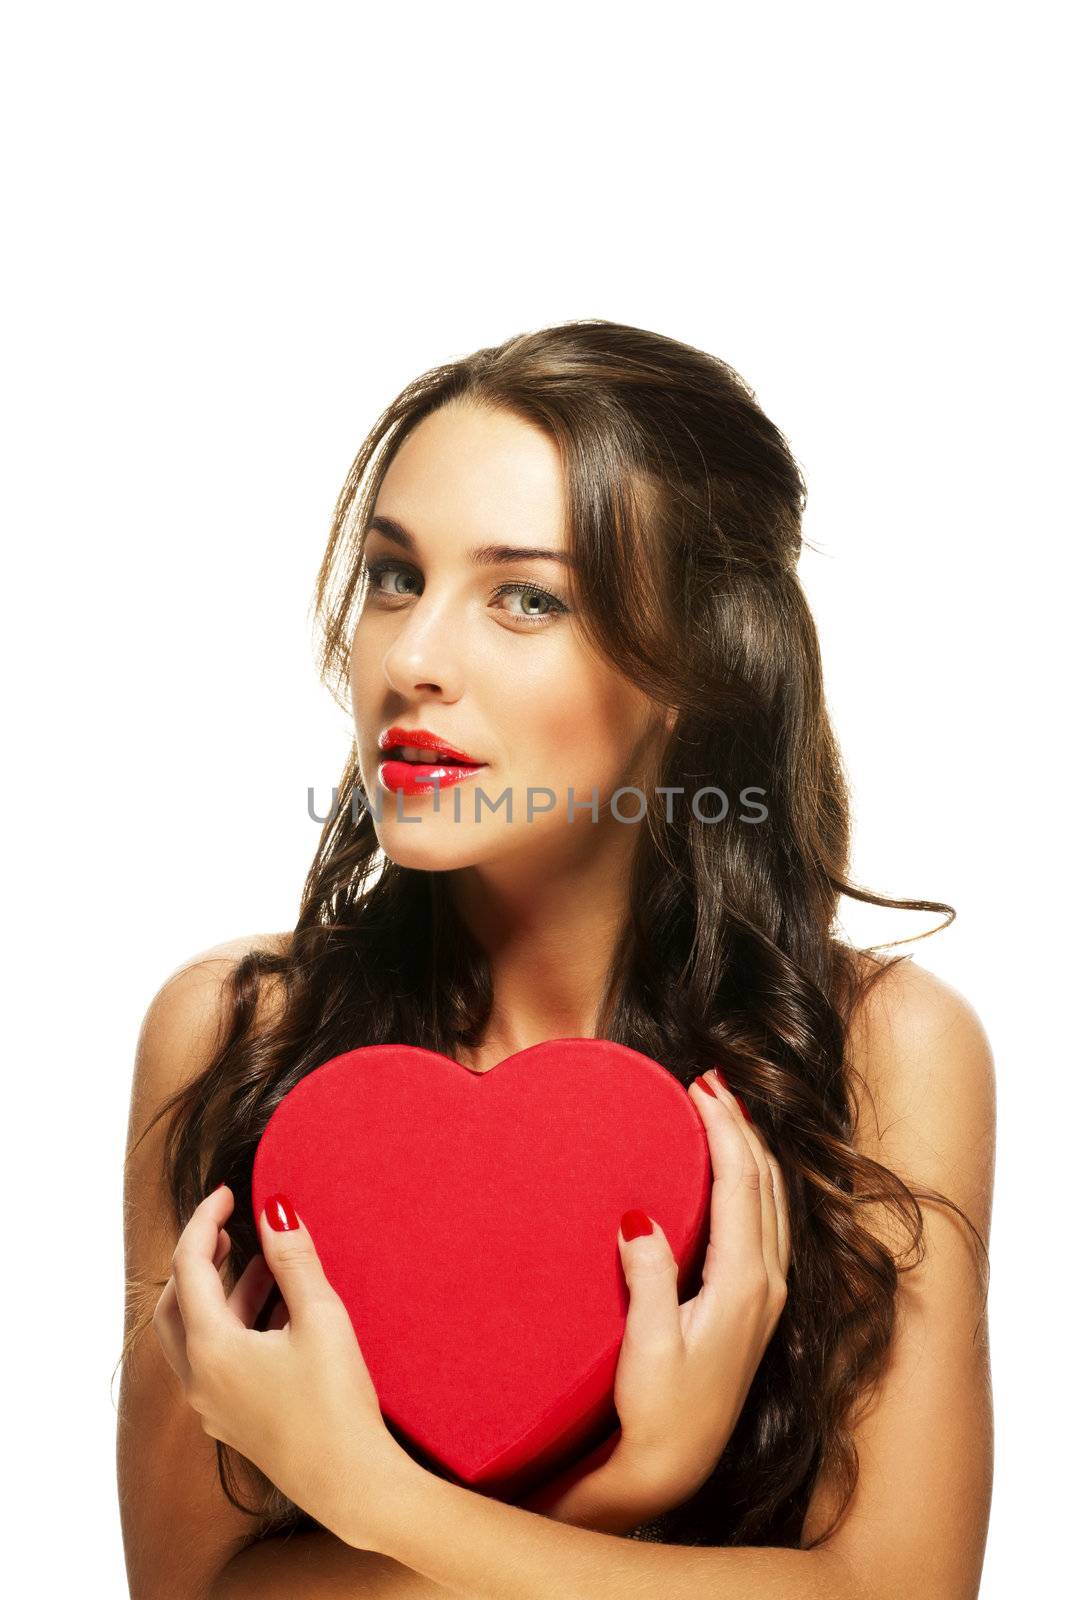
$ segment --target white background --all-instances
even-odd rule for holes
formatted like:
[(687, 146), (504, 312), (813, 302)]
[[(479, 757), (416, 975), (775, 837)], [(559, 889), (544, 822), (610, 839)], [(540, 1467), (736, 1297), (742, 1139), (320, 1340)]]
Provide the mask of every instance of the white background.
[[(39, 4), (8, 10), (3, 43), (4, 590), (8, 988), (4, 1216), (8, 1335), (5, 1435), (21, 1593), (125, 1592), (113, 1467), (113, 1371), (122, 1329), (121, 1170), (133, 1049), (145, 1005), (174, 966), (221, 939), (291, 927), (316, 838), (305, 790), (337, 779), (348, 725), (312, 672), (308, 603), (335, 496), (366, 428), (405, 382), (435, 362), (550, 322), (591, 314), (648, 327), (709, 349), (738, 367), (793, 446), (811, 487), (802, 572), (821, 632), (830, 700), (855, 794), (855, 877), (885, 894), (949, 900), (958, 922), (914, 951), (977, 1005), (998, 1058), (999, 1138), (991, 1302), (997, 1409), (997, 1482), (983, 1599), (1046, 1588), (1060, 1515), (1062, 1332), (1049, 1287), (1060, 1284), (1062, 830), (1059, 778), (1062, 622), (1062, 336), (1053, 235), (1060, 213), (1051, 6), (582, 6), (284, 6)], [(887, 911), (849, 924), (862, 939), (895, 940), (937, 919)]]

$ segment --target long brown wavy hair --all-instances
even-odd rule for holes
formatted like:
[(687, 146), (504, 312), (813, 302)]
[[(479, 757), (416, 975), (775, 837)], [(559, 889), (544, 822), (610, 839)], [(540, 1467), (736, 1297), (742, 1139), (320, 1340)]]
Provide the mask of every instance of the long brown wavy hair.
[[(639, 328), (591, 318), (527, 333), (434, 368), (408, 385), (369, 430), (340, 493), (315, 588), (318, 669), (333, 694), (347, 706), (349, 648), (362, 593), (364, 540), (381, 480), (401, 441), (435, 409), (458, 402), (502, 409), (540, 428), (560, 449), (566, 487), (566, 540), (577, 561), (574, 624), (632, 682), (678, 713), (656, 784), (685, 792), (710, 783), (732, 796), (759, 789), (769, 818), (759, 826), (733, 808), (713, 827), (684, 805), (649, 804), (635, 845), (629, 921), (615, 953), (595, 1032), (659, 1060), (685, 1086), (714, 1063), (743, 1096), (786, 1175), (793, 1236), (788, 1300), (725, 1453), (702, 1488), (663, 1520), (668, 1543), (798, 1545), (814, 1482), (824, 1468), (838, 1488), (836, 1526), (859, 1476), (850, 1423), (884, 1368), (892, 1336), (898, 1275), (923, 1259), (922, 1198), (951, 1207), (985, 1246), (960, 1208), (940, 1194), (910, 1189), (898, 1175), (853, 1151), (858, 1089), (849, 1065), (849, 1022), (866, 993), (901, 957), (872, 960), (833, 934), (839, 897), (947, 914), (934, 933), (956, 916), (943, 902), (887, 898), (848, 881), (850, 826), (847, 785), (826, 706), (817, 632), (797, 575), (806, 484), (786, 441), (733, 368), (697, 348)], [(259, 1248), (249, 1192), (256, 1143), (279, 1101), (313, 1068), (353, 1046), (400, 1041), (445, 1053), (479, 1044), (493, 1008), (490, 959), (457, 918), (440, 873), (409, 869), (382, 857), (354, 744), (303, 888), (299, 919), (283, 949), (252, 950), (229, 972), (228, 1026), (210, 1065), (155, 1113), (169, 1115), (163, 1168), (178, 1227), (219, 1181), (236, 1191), (229, 1273), (233, 1279)], [(250, 1463), (218, 1443), (219, 1474), (228, 1497), (272, 1528), (311, 1525)], [(905, 1247), (895, 1255), (874, 1231), (875, 1208), (899, 1220)], [(265, 1019), (262, 1002), (268, 989), (281, 999)], [(149, 1303), (122, 1353), (149, 1323)]]

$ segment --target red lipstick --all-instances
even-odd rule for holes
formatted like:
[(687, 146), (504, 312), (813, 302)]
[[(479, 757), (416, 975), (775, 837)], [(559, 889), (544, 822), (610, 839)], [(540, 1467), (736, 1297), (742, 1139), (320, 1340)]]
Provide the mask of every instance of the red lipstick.
[(482, 765), (479, 759), (459, 749), (431, 731), (423, 728), (409, 728), (394, 724), (382, 731), (378, 739), (378, 749), (385, 753), (407, 747), (417, 748), (438, 753), (462, 764)]
[[(378, 739), (378, 747), (385, 757), (378, 765), (379, 781), (389, 790), (413, 794), (433, 792), (435, 779), (438, 787), (443, 788), (464, 780), (483, 768), (486, 764), (451, 744), (430, 730), (393, 725), (383, 730)], [(426, 761), (406, 759), (401, 752), (406, 749), (418, 749), (429, 753)]]

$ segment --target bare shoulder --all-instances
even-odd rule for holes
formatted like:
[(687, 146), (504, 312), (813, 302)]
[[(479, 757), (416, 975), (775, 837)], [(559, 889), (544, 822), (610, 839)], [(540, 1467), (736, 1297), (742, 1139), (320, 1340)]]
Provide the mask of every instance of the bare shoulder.
[(255, 951), (261, 951), (273, 955), (285, 954), (290, 947), (292, 935), (287, 932), (246, 936), (222, 942), (195, 954), (179, 965), (164, 981), (154, 1000), (169, 1002), (176, 997), (189, 998), (224, 981), (233, 968), (247, 955)]
[(147, 1597), (214, 1593), (215, 1579), (259, 1525), (230, 1502), (218, 1477), (214, 1441), (205, 1434), (198, 1415), (190, 1408), (151, 1328), (153, 1310), (170, 1273), (179, 1224), (164, 1172), (165, 1139), (171, 1103), (210, 1063), (227, 1023), (227, 980), (245, 955), (256, 949), (285, 954), (289, 935), (269, 935), (230, 940), (193, 955), (166, 977), (149, 1003), (141, 1026), (134, 1065), (124, 1177), (123, 1221), (126, 1293), (125, 1324), (117, 1433), (117, 1469), (120, 1507), (131, 1595)]
[[(983, 1233), (987, 1232), (992, 1193), (995, 1104), (994, 1060), (989, 1038), (973, 1003), (950, 984), (909, 958), (889, 966), (876, 980), (857, 1009), (849, 1030), (849, 1048), (858, 1097), (857, 1146), (900, 1174), (908, 1183), (939, 1188), (963, 1206)], [(875, 965), (871, 957), (864, 957), (867, 972)]]
[[(225, 1035), (229, 1021), (229, 993), (226, 981), (244, 955), (257, 948), (284, 953), (288, 934), (240, 938), (206, 949), (180, 965), (162, 983), (148, 1005), (140, 1029), (133, 1066), (124, 1169), (125, 1216), (128, 1271), (137, 1277), (151, 1277), (173, 1247), (173, 1220), (164, 1196), (164, 1152), (166, 1135), (178, 1096), (205, 1071)], [(275, 998), (266, 984), (260, 1003), (265, 1014)]]
[(920, 1091), (933, 1075), (963, 1075), (966, 1087), (979, 1088), (979, 1082), (991, 1081), (993, 1064), (988, 1038), (975, 1006), (957, 989), (910, 958), (890, 964), (864, 956), (864, 970), (871, 974), (881, 971), (858, 1008), (850, 1036), (855, 1062), (867, 1077), (887, 1080), (882, 1087)]
[[(163, 1101), (203, 1069), (220, 1043), (229, 1020), (227, 981), (241, 960), (254, 950), (283, 955), (289, 948), (291, 933), (248, 936), (220, 943), (193, 955), (170, 973), (150, 1000), (140, 1028), (135, 1059), (131, 1129)], [(259, 1002), (261, 1014), (266, 1015), (278, 1001), (278, 984), (266, 981)]]
[[(857, 1118), (852, 1140), (855, 1151), (904, 1180), (921, 1207), (921, 1231), (907, 1205), (893, 1205), (891, 1187), (877, 1171), (854, 1217), (897, 1262), (889, 1349), (872, 1386), (854, 1394), (848, 1415), (859, 1480), (825, 1548), (837, 1551), (864, 1593), (977, 1596), (991, 1493), (993, 1439), (986, 1298), (993, 1169), (994, 1091), (992, 1051), (976, 1009), (966, 997), (911, 959), (890, 964), (866, 958), (863, 976), (876, 977), (850, 1024), (848, 1042)], [(828, 1529), (839, 1507), (840, 1471), (827, 1459), (813, 1490), (803, 1529), (804, 1541)], [(884, 1317), (884, 1303), (870, 1312), (871, 1329)]]
[(289, 948), (291, 933), (247, 936), (223, 942), (197, 953), (177, 967), (164, 981), (150, 1003), (144, 1025), (164, 1032), (177, 1027), (199, 1033), (206, 1027), (218, 1023), (220, 1002), (226, 981), (243, 958), (254, 951), (263, 951), (273, 955), (285, 953)]

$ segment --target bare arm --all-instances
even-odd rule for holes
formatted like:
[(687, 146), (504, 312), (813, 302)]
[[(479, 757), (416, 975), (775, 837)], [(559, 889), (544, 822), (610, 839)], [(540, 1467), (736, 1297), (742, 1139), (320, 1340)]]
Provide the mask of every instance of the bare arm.
[[(689, 1548), (637, 1543), (547, 1519), (515, 1506), (502, 1505), (406, 1466), (387, 1503), (399, 1507), (361, 1539), (455, 1593), (482, 1600), (612, 1600), (621, 1593), (683, 1599), (775, 1600), (784, 1593), (798, 1600), (894, 1600), (904, 1593), (922, 1593), (927, 1600), (972, 1600), (978, 1594), (990, 1495), (992, 1442), (987, 1343), (979, 1273), (970, 1234), (950, 1213), (927, 1204), (927, 1254), (922, 1266), (903, 1275), (889, 1369), (856, 1430), (860, 1486), (845, 1517), (827, 1541), (813, 1550)], [(907, 964), (889, 975), (865, 1012), (855, 1057), (871, 1092), (856, 1143), (918, 1186), (939, 1189), (961, 1206), (987, 1238), (992, 1198), (994, 1111), (992, 1058), (983, 1028), (967, 1002), (923, 970)], [(817, 1486), (805, 1532), (818, 1533), (831, 1503), (828, 1483)]]
[[(857, 1587), (835, 1555), (781, 1550), (709, 1550), (631, 1541), (562, 1524), (456, 1489), (456, 1493), (530, 1522), (539, 1537), (537, 1541), (516, 1534), (516, 1527), (493, 1519), (477, 1535), (497, 1550), (492, 1559), (501, 1576), (488, 1582), (504, 1586), (465, 1588), (464, 1562), (457, 1562), (450, 1583), (441, 1586), (390, 1558), (352, 1550), (337, 1540), (307, 1545), (307, 1563), (298, 1554), (278, 1567), (268, 1541), (241, 1557), (241, 1587), (230, 1587), (224, 1576), (211, 1600), (257, 1594), (264, 1600), (290, 1600), (294, 1594), (316, 1600), (421, 1600), (521, 1596), (541, 1600), (627, 1595), (655, 1600), (694, 1600), (721, 1596), (736, 1600), (788, 1595), (795, 1600), (867, 1600), (867, 1591)], [(437, 1538), (455, 1538), (450, 1521), (454, 1508), (443, 1504), (434, 1512)], [(537, 1552), (541, 1528), (554, 1543), (542, 1553)], [(353, 1563), (339, 1559), (341, 1549), (364, 1559)], [(572, 1537), (591, 1544), (556, 1544)], [(412, 1504), (413, 1516), (431, 1508)], [(464, 1522), (463, 1539), (475, 1530)]]
[[(258, 1523), (229, 1504), (218, 1481), (215, 1445), (185, 1400), (149, 1324), (124, 1359), (118, 1405), (117, 1472), (123, 1536), (131, 1600), (202, 1600), (212, 1582), (236, 1551), (259, 1532)], [(124, 1230), (127, 1286), (126, 1337), (143, 1310), (151, 1308), (169, 1274), (177, 1233), (162, 1184), (162, 1149), (166, 1118), (160, 1120), (135, 1151), (133, 1147), (162, 1101), (202, 1069), (210, 1057), (221, 1020), (222, 981), (238, 949), (226, 945), (180, 970), (164, 984), (146, 1012), (139, 1039), (133, 1078), (124, 1197)]]
[(457, 1593), (385, 1556), (351, 1547), (327, 1530), (309, 1530), (285, 1539), (271, 1538), (263, 1540), (232, 1559), (218, 1575), (210, 1591), (209, 1600), (294, 1600), (375, 1600), (454, 1600)]
[(448, 1592), (477, 1600), (615, 1600), (622, 1594), (656, 1600), (778, 1600), (867, 1600), (875, 1592), (865, 1589), (835, 1550), (716, 1549), (638, 1542), (557, 1522), (515, 1506), (500, 1504), (424, 1474), (406, 1485), (404, 1517), (381, 1534), (390, 1555), (441, 1583)]
[[(389, 1600), (431, 1600), (446, 1593), (433, 1581), (378, 1553), (353, 1549), (324, 1528), (263, 1541), (261, 1523), (230, 1505), (219, 1484), (214, 1443), (185, 1399), (150, 1325), (124, 1359), (118, 1404), (117, 1475), (128, 1579), (133, 1600), (221, 1600), (254, 1594), (261, 1600), (300, 1594), (303, 1600), (357, 1595)], [(223, 1024), (224, 979), (245, 949), (269, 942), (257, 937), (220, 946), (175, 972), (152, 1000), (141, 1028), (133, 1075), (124, 1194), (124, 1224), (127, 1286), (126, 1337), (142, 1311), (150, 1311), (169, 1273), (177, 1233), (161, 1183), (165, 1117), (141, 1140), (145, 1128), (164, 1100), (207, 1065)], [(551, 1512), (596, 1527), (617, 1519), (622, 1490), (601, 1473), (571, 1490)], [(629, 1524), (636, 1527), (650, 1512), (638, 1503)]]
[[(266, 1600), (289, 1600), (298, 1582), (300, 1594), (310, 1600), (328, 1600), (332, 1597), (367, 1596), (379, 1600), (432, 1600), (458, 1593), (382, 1553), (354, 1548), (326, 1529), (316, 1529), (283, 1540), (268, 1539), (233, 1556), (211, 1590), (211, 1600), (242, 1600), (246, 1596)], [(589, 1529), (617, 1533), (629, 1532), (666, 1508), (657, 1499), (644, 1495), (629, 1475), (618, 1472), (600, 1446), (581, 1462), (569, 1468), (524, 1501), (553, 1519)]]
[[(979, 1591), (992, 1489), (993, 1421), (987, 1324), (975, 1242), (966, 1226), (947, 1207), (924, 1204), (926, 1259), (901, 1275), (897, 1296), (897, 1322), (887, 1371), (855, 1434), (860, 1464), (858, 1489), (831, 1543), (856, 1563), (877, 1567), (890, 1594), (913, 1592), (947, 1600), (973, 1600)], [(862, 1102), (856, 1146), (901, 1175), (911, 1186), (937, 1189), (961, 1207), (988, 1246), (994, 1181), (995, 1087), (991, 1047), (978, 1016), (965, 998), (925, 970), (907, 961), (874, 989), (855, 1039), (856, 1058), (871, 1092)], [(817, 1485), (804, 1530), (809, 1536), (821, 1526), (829, 1501)]]

